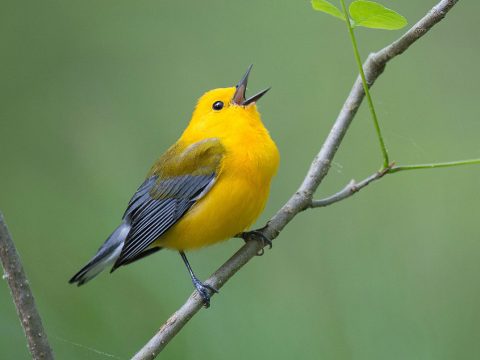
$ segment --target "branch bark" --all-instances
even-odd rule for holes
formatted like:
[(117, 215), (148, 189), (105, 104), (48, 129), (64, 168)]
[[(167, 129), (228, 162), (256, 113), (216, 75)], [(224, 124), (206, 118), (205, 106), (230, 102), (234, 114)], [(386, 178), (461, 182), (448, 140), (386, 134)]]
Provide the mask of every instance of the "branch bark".
[(0, 258), (4, 271), (3, 278), (7, 280), (17, 311), (22, 326), (28, 342), (28, 347), (33, 359), (49, 360), (54, 358), (39, 314), (36, 307), (35, 301), (17, 251), (7, 227), (2, 214), (0, 212)]
[[(271, 239), (275, 239), (286, 225), (300, 212), (315, 205), (312, 198), (315, 191), (328, 172), (332, 161), (355, 115), (365, 96), (361, 80), (358, 76), (340, 112), (321, 149), (314, 159), (307, 174), (299, 188), (281, 209), (276, 213), (262, 230), (264, 235)], [(379, 51), (369, 55), (363, 66), (368, 86), (371, 87), (384, 70), (386, 65), (390, 60), (406, 51), (410, 46), (423, 36), (436, 24), (441, 21), (458, 0), (442, 0), (435, 6), (418, 22), (397, 40)], [(202, 307), (202, 300), (195, 291), (187, 300), (182, 307), (169, 318), (152, 338), (132, 359), (137, 360), (154, 359), (169, 342)], [(243, 266), (261, 250), (262, 244), (253, 241), (247, 243), (241, 248), (208, 279), (206, 283), (219, 289)], [(374, 174), (374, 179), (367, 179), (365, 186), (380, 176)], [(390, 168), (381, 169), (380, 175), (384, 171)]]

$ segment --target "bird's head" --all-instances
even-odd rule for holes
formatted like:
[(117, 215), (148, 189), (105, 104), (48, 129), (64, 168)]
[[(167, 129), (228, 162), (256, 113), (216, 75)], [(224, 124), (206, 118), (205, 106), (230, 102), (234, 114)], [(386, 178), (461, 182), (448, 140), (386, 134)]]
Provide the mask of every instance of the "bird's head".
[(190, 123), (189, 128), (194, 128), (210, 134), (221, 129), (228, 128), (233, 131), (237, 128), (245, 128), (246, 125), (256, 126), (261, 124), (260, 115), (257, 110), (256, 103), (270, 88), (263, 90), (248, 98), (245, 97), (248, 79), (252, 66), (250, 65), (245, 74), (235, 87), (215, 89), (207, 92), (199, 99)]

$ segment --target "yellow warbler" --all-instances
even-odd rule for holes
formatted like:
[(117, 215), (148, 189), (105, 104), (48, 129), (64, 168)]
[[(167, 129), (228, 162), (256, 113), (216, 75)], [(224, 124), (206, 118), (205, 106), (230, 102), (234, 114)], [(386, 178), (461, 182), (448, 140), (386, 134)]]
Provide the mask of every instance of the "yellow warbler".
[(276, 172), (279, 162), (278, 150), (261, 120), (256, 103), (269, 89), (264, 90), (245, 100), (245, 93), (251, 65), (236, 87), (214, 89), (204, 94), (199, 100), (189, 124), (177, 142), (166, 151), (152, 167), (146, 179), (130, 200), (121, 223), (108, 238), (95, 255), (80, 271), (71, 278), (70, 283), (84, 284), (112, 263), (112, 271), (164, 248), (175, 249), (179, 251), (188, 269), (194, 285), (208, 307), (211, 292), (217, 292), (214, 288), (200, 282), (194, 274), (184, 253), (185, 250), (193, 249), (225, 240), (239, 234), (245, 239), (249, 239), (249, 232), (245, 232), (263, 210), (268, 197), (271, 180)]

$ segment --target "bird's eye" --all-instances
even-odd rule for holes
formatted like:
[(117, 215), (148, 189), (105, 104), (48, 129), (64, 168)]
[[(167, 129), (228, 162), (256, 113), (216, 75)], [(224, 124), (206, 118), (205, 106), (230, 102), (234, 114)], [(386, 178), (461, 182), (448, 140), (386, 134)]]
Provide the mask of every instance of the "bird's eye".
[(219, 111), (217, 110), (221, 110), (224, 106), (224, 103), (221, 101), (216, 101), (212, 106), (213, 109)]

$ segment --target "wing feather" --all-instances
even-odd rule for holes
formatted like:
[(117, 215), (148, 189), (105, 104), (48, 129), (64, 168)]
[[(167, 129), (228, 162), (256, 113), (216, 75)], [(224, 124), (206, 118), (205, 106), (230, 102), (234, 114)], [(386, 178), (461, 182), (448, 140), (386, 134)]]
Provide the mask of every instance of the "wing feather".
[[(196, 144), (191, 145), (183, 151), (172, 157), (172, 148), (164, 156), (169, 155), (168, 159), (161, 158), (159, 162), (162, 166), (156, 164), (148, 177), (138, 189), (131, 199), (124, 214), (124, 220), (132, 227), (126, 239), (120, 255), (114, 265), (112, 271), (118, 267), (129, 263), (142, 256), (146, 251), (150, 251), (150, 246), (172, 226), (181, 219), (184, 215), (200, 198), (206, 194), (213, 185), (218, 175), (221, 158), (220, 153), (222, 147), (218, 139), (209, 139), (209, 141), (204, 140)], [(191, 174), (185, 174), (184, 166), (175, 171), (175, 166), (180, 166), (183, 162), (192, 168)], [(164, 167), (167, 171), (161, 172)]]

